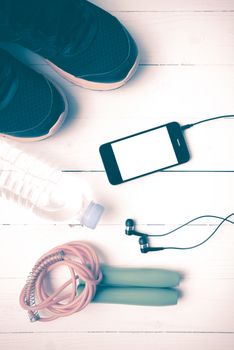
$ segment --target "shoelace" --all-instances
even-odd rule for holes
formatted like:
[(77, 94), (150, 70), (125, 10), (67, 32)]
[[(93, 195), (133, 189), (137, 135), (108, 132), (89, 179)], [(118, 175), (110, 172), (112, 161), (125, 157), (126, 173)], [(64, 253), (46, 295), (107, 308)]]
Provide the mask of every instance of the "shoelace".
[(39, 1), (31, 0), (24, 0), (20, 1), (12, 0), (3, 0), (4, 6), (0, 4), (0, 11), (5, 19), (3, 25), (8, 27), (10, 34), (10, 38), (15, 42), (30, 44), (29, 48), (39, 53), (42, 52), (44, 56), (53, 57), (60, 53), (69, 56), (81, 50), (84, 45), (85, 38), (90, 37), (93, 33), (95, 25), (95, 20), (90, 9), (85, 0), (43, 0)]

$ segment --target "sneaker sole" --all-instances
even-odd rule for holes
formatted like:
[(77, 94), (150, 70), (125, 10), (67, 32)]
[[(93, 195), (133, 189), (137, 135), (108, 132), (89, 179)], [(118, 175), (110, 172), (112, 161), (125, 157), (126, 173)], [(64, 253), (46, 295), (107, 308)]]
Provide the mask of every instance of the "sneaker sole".
[(35, 137), (18, 137), (10, 135), (0, 133), (0, 137), (2, 137), (11, 140), (23, 142), (30, 142), (39, 141), (47, 138), (51, 136), (56, 133), (63, 123), (68, 113), (68, 102), (66, 96), (61, 88), (55, 83), (50, 80), (53, 85), (54, 85), (61, 95), (63, 99), (65, 107), (64, 111), (61, 114), (56, 122), (52, 127), (47, 134), (41, 136)]
[(139, 64), (139, 56), (137, 56), (137, 57), (134, 64), (126, 77), (122, 80), (117, 82), (111, 83), (99, 83), (90, 81), (80, 78), (76, 77), (69, 73), (68, 73), (57, 66), (50, 61), (46, 59), (45, 60), (45, 61), (54, 71), (67, 80), (78, 86), (89, 89), (94, 90), (104, 91), (109, 90), (116, 89), (120, 87), (126, 83), (134, 74)]

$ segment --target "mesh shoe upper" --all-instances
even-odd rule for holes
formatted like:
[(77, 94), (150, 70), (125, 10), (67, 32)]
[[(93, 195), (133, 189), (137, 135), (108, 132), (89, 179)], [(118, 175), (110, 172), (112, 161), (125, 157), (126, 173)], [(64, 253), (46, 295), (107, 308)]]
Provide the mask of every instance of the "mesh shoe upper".
[(9, 54), (0, 49), (0, 86), (4, 88), (0, 88), (0, 132), (4, 134), (12, 135), (20, 137), (35, 137), (47, 134), (50, 129), (56, 122), (63, 112), (65, 107), (63, 99), (53, 85), (42, 76), (35, 72), (18, 61)]
[(13, 41), (32, 50), (37, 52), (48, 59), (60, 68), (75, 76), (95, 81), (116, 81), (121, 80), (123, 76), (126, 76), (136, 60), (137, 54), (137, 48), (135, 43), (127, 31), (114, 16), (85, 0), (23, 0), (19, 1), (15, 0), (2, 0), (0, 3), (0, 25), (2, 28), (2, 34), (0, 34), (0, 40), (5, 41)]

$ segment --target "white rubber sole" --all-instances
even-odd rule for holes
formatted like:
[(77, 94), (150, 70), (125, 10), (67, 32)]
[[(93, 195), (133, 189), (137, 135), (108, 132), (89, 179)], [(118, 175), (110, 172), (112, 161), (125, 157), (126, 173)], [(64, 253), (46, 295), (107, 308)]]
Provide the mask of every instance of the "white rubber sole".
[(78, 86), (89, 89), (94, 90), (104, 91), (109, 90), (116, 89), (122, 86), (123, 85), (132, 77), (136, 70), (139, 64), (139, 56), (137, 56), (137, 57), (134, 64), (126, 77), (122, 80), (117, 82), (111, 83), (99, 83), (90, 81), (80, 78), (76, 77), (69, 73), (68, 73), (57, 66), (50, 61), (46, 59), (45, 60), (46, 63), (57, 73), (65, 79)]
[(55, 83), (50, 80), (50, 82), (54, 85), (61, 95), (63, 99), (65, 107), (63, 112), (59, 117), (55, 124), (49, 130), (47, 134), (41, 136), (35, 137), (19, 137), (0, 133), (0, 137), (5, 138), (11, 140), (22, 142), (33, 142), (42, 140), (47, 138), (51, 136), (56, 133), (63, 123), (68, 113), (68, 102), (66, 96), (61, 88)]

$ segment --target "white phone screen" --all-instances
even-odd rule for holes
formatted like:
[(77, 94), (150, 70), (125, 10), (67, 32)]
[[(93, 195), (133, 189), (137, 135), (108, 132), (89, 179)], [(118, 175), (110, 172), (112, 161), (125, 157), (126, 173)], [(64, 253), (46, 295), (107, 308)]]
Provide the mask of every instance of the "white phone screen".
[(169, 166), (175, 165), (178, 163), (176, 155), (166, 126), (157, 129), (115, 142), (111, 144), (114, 155), (117, 162), (122, 179), (126, 180), (152, 172), (156, 170), (165, 168)]

